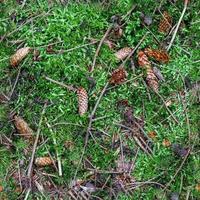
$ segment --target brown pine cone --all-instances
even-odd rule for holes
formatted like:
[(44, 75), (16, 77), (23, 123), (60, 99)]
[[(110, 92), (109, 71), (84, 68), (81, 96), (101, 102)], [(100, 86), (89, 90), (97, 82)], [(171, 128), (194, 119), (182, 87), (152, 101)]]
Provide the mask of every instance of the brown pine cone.
[(147, 55), (142, 51), (139, 51), (138, 54), (138, 63), (140, 67), (145, 68), (147, 68), (144, 66), (149, 65), (150, 66), (151, 65), (149, 60), (148, 59)]
[(85, 114), (87, 112), (88, 106), (88, 97), (87, 92), (83, 87), (79, 87), (77, 90), (78, 101), (79, 113), (81, 116)]
[(10, 61), (11, 66), (16, 67), (27, 55), (30, 51), (32, 49), (29, 47), (25, 47), (23, 48), (19, 48), (21, 49), (17, 50), (15, 54), (11, 56)]
[(48, 166), (53, 164), (53, 160), (49, 157), (39, 157), (35, 159), (35, 164), (36, 166), (41, 167)]
[(159, 85), (158, 80), (153, 71), (151, 67), (152, 66), (147, 66), (146, 71), (146, 80), (148, 85), (152, 90), (153, 88), (153, 91), (157, 93), (159, 88)]
[(132, 48), (128, 47), (125, 47), (119, 50), (115, 53), (115, 57), (119, 60), (123, 60), (132, 52)]
[(163, 15), (163, 19), (160, 21), (159, 26), (159, 32), (168, 33), (169, 31), (172, 27), (172, 18), (169, 14), (168, 12), (164, 11)]
[(152, 49), (150, 48), (146, 48), (144, 51), (144, 53), (148, 56), (153, 58), (157, 61), (162, 62), (164, 63), (169, 62), (169, 56), (167, 52), (163, 50)]
[(119, 84), (123, 83), (126, 79), (127, 75), (127, 73), (123, 67), (120, 67), (116, 69), (112, 72), (112, 75), (109, 82), (112, 84)]
[(33, 136), (33, 131), (29, 126), (25, 120), (24, 122), (24, 119), (19, 116), (15, 115), (13, 118), (13, 122), (19, 134), (27, 139), (31, 139)]

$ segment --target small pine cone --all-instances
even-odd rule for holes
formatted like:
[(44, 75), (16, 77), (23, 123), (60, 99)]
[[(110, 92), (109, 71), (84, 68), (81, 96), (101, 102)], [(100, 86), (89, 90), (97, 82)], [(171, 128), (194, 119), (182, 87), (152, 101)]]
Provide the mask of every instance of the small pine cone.
[(115, 57), (119, 60), (123, 60), (124, 59), (132, 52), (132, 48), (128, 47), (125, 47), (121, 49), (115, 53)]
[(128, 74), (127, 73), (123, 67), (118, 67), (120, 68), (116, 69), (113, 71), (109, 82), (112, 84), (120, 84), (124, 82), (125, 81)]
[(147, 76), (146, 74), (146, 80), (148, 85), (152, 90), (153, 88), (153, 91), (157, 93), (159, 88), (159, 85), (158, 80), (153, 71), (151, 67), (152, 66), (147, 66), (146, 71)]
[(13, 122), (19, 134), (27, 139), (31, 139), (33, 136), (33, 131), (29, 126), (27, 123), (28, 122), (23, 121), (25, 120), (19, 116), (15, 115), (13, 118)]
[(87, 92), (83, 87), (79, 87), (77, 90), (78, 99), (78, 103), (79, 111), (80, 116), (84, 115), (87, 111), (88, 107), (88, 97)]
[(53, 164), (53, 160), (49, 157), (39, 157), (35, 159), (35, 165), (39, 167), (49, 166)]
[(163, 14), (163, 18), (160, 22), (159, 25), (159, 32), (168, 33), (172, 26), (172, 18), (165, 10)]
[(149, 60), (148, 59), (147, 55), (142, 51), (139, 51), (138, 54), (138, 63), (140, 67), (145, 68), (146, 68), (147, 65), (151, 65)]
[(23, 48), (19, 48), (21, 49), (17, 50), (15, 54), (11, 56), (10, 61), (11, 66), (16, 67), (27, 55), (30, 51), (32, 49), (29, 47), (25, 47)]
[(153, 58), (157, 61), (165, 63), (169, 62), (169, 56), (167, 52), (163, 50), (152, 49), (150, 48), (146, 48), (144, 51), (144, 53), (148, 56)]

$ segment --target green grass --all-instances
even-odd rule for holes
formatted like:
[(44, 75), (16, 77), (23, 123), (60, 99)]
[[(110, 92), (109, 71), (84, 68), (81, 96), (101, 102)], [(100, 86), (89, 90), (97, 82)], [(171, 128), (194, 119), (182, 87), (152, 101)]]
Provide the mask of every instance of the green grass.
[[(19, 194), (15, 193), (16, 186), (11, 177), (12, 168), (18, 168), (17, 163), (25, 158), (24, 150), (28, 145), (24, 139), (13, 135), (14, 128), (9, 119), (10, 112), (14, 110), (27, 121), (32, 129), (36, 132), (38, 125), (43, 105), (46, 100), (50, 103), (44, 114), (51, 126), (52, 124), (56, 140), (59, 145), (55, 147), (51, 133), (44, 122), (41, 128), (41, 135), (46, 141), (44, 145), (39, 145), (36, 152), (36, 156), (47, 156), (49, 151), (52, 156), (56, 157), (56, 148), (62, 159), (63, 177), (58, 177), (57, 171), (50, 167), (43, 169), (47, 173), (53, 174), (57, 177), (52, 178), (57, 185), (69, 185), (74, 176), (83, 149), (89, 114), (92, 110), (104, 85), (108, 81), (109, 75), (119, 65), (113, 56), (114, 51), (103, 45), (97, 60), (93, 76), (97, 84), (93, 90), (89, 90), (90, 83), (86, 78), (89, 74), (88, 69), (92, 64), (97, 45), (91, 45), (68, 52), (57, 54), (48, 54), (43, 46), (51, 43), (60, 42), (54, 46), (55, 51), (61, 49), (65, 50), (88, 43), (90, 38), (101, 39), (109, 24), (110, 17), (115, 14), (124, 15), (130, 8), (132, 4), (131, 0), (121, 1), (112, 1), (105, 6), (98, 3), (70, 3), (66, 6), (56, 3), (48, 4), (47, 1), (38, 0), (33, 3), (27, 1), (23, 9), (14, 1), (6, 1), (0, 5), (0, 35), (10, 33), (20, 26), (20, 22), (29, 18), (49, 11), (48, 15), (35, 18), (5, 39), (0, 45), (0, 91), (8, 95), (17, 75), (17, 69), (12, 69), (9, 65), (9, 58), (15, 51), (20, 43), (13, 45), (16, 40), (23, 40), (22, 45), (37, 48), (40, 52), (41, 61), (33, 62), (31, 54), (26, 58), (18, 83), (13, 95), (12, 101), (6, 104), (1, 104), (0, 115), (1, 136), (5, 135), (13, 140), (14, 150), (8, 150), (3, 144), (0, 148), (0, 185), (4, 186), (4, 191), (0, 193), (1, 198), (16, 199)], [(140, 150), (132, 176), (138, 181), (144, 181), (159, 176), (156, 180), (165, 185), (175, 173), (180, 164), (182, 159), (175, 157), (171, 149), (162, 146), (162, 141), (166, 138), (173, 143), (179, 143), (184, 146), (189, 146), (188, 139), (188, 129), (183, 106), (181, 102), (179, 92), (185, 89), (181, 77), (188, 76), (193, 82), (199, 80), (198, 60), (200, 59), (199, 52), (196, 47), (199, 42), (200, 34), (198, 18), (199, 2), (191, 2), (184, 18), (185, 26), (178, 34), (170, 52), (171, 59), (169, 63), (159, 66), (166, 80), (161, 84), (159, 93), (167, 100), (175, 94), (173, 104), (169, 107), (179, 122), (178, 126), (172, 119), (158, 96), (151, 92), (151, 100), (149, 100), (146, 89), (139, 74), (143, 71), (137, 68), (135, 75), (128, 64), (125, 67), (128, 73), (128, 79), (134, 80), (110, 90), (102, 99), (96, 113), (96, 117), (107, 117), (93, 123), (92, 127), (96, 129), (93, 134), (97, 143), (90, 138), (84, 157), (89, 159), (96, 168), (103, 170), (112, 170), (115, 166), (115, 162), (119, 154), (116, 150), (111, 149), (111, 139), (114, 133), (120, 134), (124, 143), (129, 145), (132, 150), (136, 150), (135, 142), (127, 141), (120, 129), (113, 123), (122, 121), (121, 113), (117, 106), (117, 102), (122, 99), (127, 99), (133, 108), (137, 117), (145, 116), (145, 132), (156, 131), (157, 136), (153, 143), (153, 160)], [(172, 191), (180, 193), (182, 199), (186, 199), (187, 192), (190, 191), (190, 199), (200, 199), (200, 193), (194, 189), (200, 181), (200, 160), (198, 155), (199, 147), (199, 135), (194, 139), (198, 132), (198, 105), (192, 99), (191, 94), (187, 93), (185, 101), (188, 107), (188, 116), (190, 120), (190, 126), (193, 137), (190, 142), (195, 142), (194, 148), (180, 173), (171, 184), (165, 198), (166, 200)], [(141, 38), (148, 30), (141, 25), (139, 17), (141, 11), (151, 15), (158, 3), (150, 0), (144, 1), (136, 0), (137, 8), (127, 20), (127, 24), (124, 29), (123, 37), (116, 42), (118, 48), (126, 46), (136, 46)], [(76, 94), (47, 81), (43, 77), (43, 75), (76, 86), (82, 86), (89, 91), (89, 111), (82, 117), (78, 116)], [(147, 200), (160, 199), (163, 193), (162, 189), (151, 186), (135, 189), (132, 197), (121, 193), (119, 199), (143, 199)], [(178, 20), (183, 7), (182, 1), (178, 1), (175, 5), (164, 2), (162, 9), (169, 11), (175, 24)], [(155, 13), (153, 24), (150, 28), (160, 42), (166, 37), (157, 30), (160, 17), (160, 13)], [(150, 33), (139, 48), (141, 49), (148, 46), (159, 48), (152, 35)], [(77, 175), (80, 180), (87, 177), (88, 173), (81, 162)], [(110, 199), (105, 191), (100, 191), (95, 194), (103, 199)], [(102, 136), (96, 133), (99, 129), (106, 131), (111, 137)], [(72, 149), (68, 149), (63, 145), (67, 141), (72, 141), (74, 145)], [(30, 161), (26, 158), (22, 167), (26, 169)], [(70, 123), (67, 125), (54, 125), (61, 122)], [(107, 150), (102, 149), (100, 145), (105, 146)], [(104, 175), (105, 181), (108, 175)], [(37, 193), (38, 199), (41, 194)]]

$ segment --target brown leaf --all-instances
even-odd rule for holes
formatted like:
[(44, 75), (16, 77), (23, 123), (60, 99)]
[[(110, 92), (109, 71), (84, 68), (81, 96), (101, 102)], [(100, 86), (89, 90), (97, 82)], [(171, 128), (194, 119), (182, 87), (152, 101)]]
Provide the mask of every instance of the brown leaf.
[(106, 39), (105, 39), (104, 41), (104, 45), (105, 44), (111, 49), (112, 49), (117, 45), (115, 44), (110, 40)]
[(39, 157), (35, 159), (35, 164), (36, 166), (41, 167), (48, 166), (53, 164), (53, 160), (49, 157)]
[(20, 135), (23, 137), (25, 137), (27, 139), (31, 139), (33, 136), (33, 131), (29, 126), (25, 120), (19, 116), (15, 115), (13, 118), (13, 122), (15, 126), (15, 127)]
[(109, 81), (111, 84), (119, 84), (123, 83), (126, 79), (127, 75), (127, 73), (123, 67), (118, 67), (120, 68), (115, 69), (112, 73), (111, 77)]
[(148, 134), (148, 135), (151, 139), (155, 139), (157, 135), (158, 134), (154, 131), (150, 131)]
[(0, 185), (0, 192), (3, 192), (3, 186)]
[(48, 45), (46, 50), (47, 54), (53, 54), (57, 52), (54, 50), (53, 51), (53, 46), (52, 45)]
[(161, 72), (158, 68), (154, 66), (153, 69), (153, 71), (157, 78), (161, 81), (165, 81), (165, 80)]
[(128, 47), (125, 47), (119, 50), (115, 53), (115, 57), (119, 60), (123, 60), (132, 52), (132, 48)]
[(138, 54), (138, 63), (140, 67), (145, 68), (146, 65), (151, 65), (149, 60), (147, 56), (143, 51), (139, 51)]
[(155, 60), (160, 62), (165, 63), (169, 62), (170, 57), (169, 56), (167, 52), (163, 50), (154, 49), (148, 48), (147, 47), (144, 51), (145, 54), (150, 57), (154, 58)]
[(146, 68), (146, 81), (148, 85), (154, 92), (158, 92), (159, 86), (158, 80), (153, 71), (151, 67), (152, 66), (147, 65)]
[(159, 28), (159, 32), (168, 33), (172, 26), (172, 18), (169, 14), (168, 12), (164, 11), (163, 15), (163, 19), (160, 21)]
[(33, 61), (40, 61), (41, 60), (40, 57), (40, 51), (35, 49), (33, 52)]
[(22, 48), (19, 48), (21, 49), (17, 50), (15, 54), (11, 56), (10, 61), (11, 66), (15, 67), (27, 56), (31, 49), (30, 47), (26, 47)]
[(196, 191), (200, 192), (200, 183), (198, 183), (195, 187)]
[(162, 141), (162, 145), (165, 147), (167, 147), (171, 146), (171, 142), (167, 139), (165, 139)]
[(79, 87), (77, 90), (78, 102), (79, 112), (80, 116), (84, 115), (87, 111), (88, 107), (88, 97), (87, 92), (83, 87)]

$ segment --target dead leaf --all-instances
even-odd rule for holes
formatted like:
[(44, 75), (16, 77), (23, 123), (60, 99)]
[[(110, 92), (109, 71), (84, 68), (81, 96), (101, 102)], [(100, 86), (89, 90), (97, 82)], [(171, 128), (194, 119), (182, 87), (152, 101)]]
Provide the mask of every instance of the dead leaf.
[(0, 185), (0, 192), (3, 192), (3, 186)]
[(21, 49), (17, 50), (15, 54), (11, 56), (10, 61), (11, 66), (15, 67), (18, 66), (21, 61), (27, 56), (31, 49), (30, 47), (26, 47), (22, 48), (19, 48)]
[(53, 46), (52, 45), (48, 45), (46, 50), (47, 54), (53, 54), (57, 52), (54, 50), (53, 51)]
[(88, 97), (87, 92), (83, 87), (79, 87), (77, 90), (78, 102), (78, 107), (80, 116), (84, 115), (87, 111), (88, 107)]
[(40, 51), (36, 49), (34, 49), (33, 54), (33, 61), (40, 61), (41, 60), (40, 55)]
[(157, 137), (157, 133), (154, 131), (150, 131), (148, 134), (148, 135), (151, 139), (155, 139)]
[(195, 187), (196, 191), (200, 192), (200, 183), (198, 183)]
[(186, 156), (189, 150), (190, 149), (186, 148), (183, 147), (179, 144), (174, 143), (173, 145), (172, 143), (172, 149), (175, 154), (180, 157), (183, 158)]
[(161, 72), (158, 68), (154, 66), (153, 69), (153, 71), (157, 78), (161, 81), (165, 81), (164, 77)]
[(165, 147), (167, 147), (171, 146), (171, 142), (167, 139), (165, 139), (162, 141), (162, 145)]

